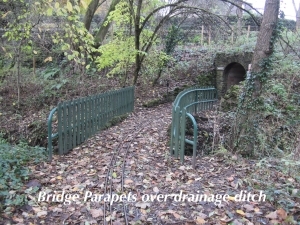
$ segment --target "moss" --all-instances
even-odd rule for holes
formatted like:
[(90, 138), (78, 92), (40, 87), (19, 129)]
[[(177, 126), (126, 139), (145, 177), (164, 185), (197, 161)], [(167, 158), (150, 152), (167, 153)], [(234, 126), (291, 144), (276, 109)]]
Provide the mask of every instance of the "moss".
[(113, 117), (107, 124), (106, 122), (105, 129), (107, 129), (120, 123), (125, 120), (128, 116), (128, 114), (124, 114), (124, 115)]
[(200, 86), (215, 86), (216, 80), (216, 75), (215, 71), (207, 71), (209, 72), (201, 73), (197, 78), (197, 84)]
[(229, 88), (231, 89), (229, 89), (221, 100), (220, 104), (221, 106), (221, 110), (226, 112), (227, 111), (234, 111), (238, 104), (238, 101), (241, 89), (241, 85), (234, 85)]
[(162, 104), (162, 99), (158, 98), (156, 99), (155, 99), (148, 101), (144, 103), (143, 102), (143, 106), (149, 108), (157, 106), (161, 104)]

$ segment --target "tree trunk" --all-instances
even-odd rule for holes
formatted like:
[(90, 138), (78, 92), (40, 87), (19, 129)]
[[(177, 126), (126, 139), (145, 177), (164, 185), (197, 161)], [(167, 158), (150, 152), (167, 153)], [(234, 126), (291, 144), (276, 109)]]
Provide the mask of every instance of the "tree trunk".
[(300, 2), (298, 8), (296, 15), (296, 30), (299, 30), (300, 28)]
[(263, 83), (269, 78), (267, 77), (269, 66), (264, 62), (268, 62), (268, 58), (272, 55), (276, 34), (276, 28), (278, 19), (280, 0), (266, 0), (264, 14), (253, 57), (252, 64), (252, 69), (250, 77), (247, 77), (246, 83), (242, 94), (243, 94), (242, 100), (239, 104), (239, 107), (237, 112), (235, 124), (232, 128), (232, 133), (230, 147), (234, 150), (244, 154), (251, 155), (254, 150), (259, 150), (257, 145), (258, 137), (259, 121), (262, 119), (259, 108), (259, 100), (261, 93)]
[(300, 28), (300, 1), (299, 3), (298, 10), (297, 8), (294, 0), (292, 0), (292, 1), (294, 8), (296, 16), (296, 30), (299, 30)]
[(96, 34), (94, 38), (96, 47), (99, 47), (103, 41), (110, 27), (111, 23), (109, 21), (107, 24), (108, 17), (111, 12), (114, 11), (116, 6), (121, 0), (113, 0), (108, 11), (104, 20), (99, 30)]
[[(251, 70), (253, 74), (261, 73), (264, 68), (262, 68), (261, 62), (273, 54), (274, 41), (273, 43), (272, 38), (274, 36), (274, 32), (276, 28), (278, 20), (279, 9), (280, 5), (280, 0), (266, 0), (265, 6), (265, 10), (262, 22), (255, 49), (252, 61), (252, 66)], [(254, 80), (255, 83), (254, 88), (253, 97), (258, 97), (259, 93), (261, 89), (261, 83), (258, 78)]]
[[(139, 74), (141, 68), (141, 64), (140, 45), (140, 38), (141, 30), (140, 26), (141, 12), (142, 4), (143, 0), (139, 0), (137, 6), (136, 13), (134, 21), (135, 39), (135, 51), (136, 49), (135, 64), (136, 66), (134, 74), (134, 79), (133, 84), (136, 85)], [(132, 7), (133, 9), (133, 6)]]
[(84, 21), (84, 25), (87, 30), (91, 29), (90, 28), (91, 22), (96, 11), (98, 7), (99, 1), (100, 0), (92, 0), (89, 5), (85, 14)]

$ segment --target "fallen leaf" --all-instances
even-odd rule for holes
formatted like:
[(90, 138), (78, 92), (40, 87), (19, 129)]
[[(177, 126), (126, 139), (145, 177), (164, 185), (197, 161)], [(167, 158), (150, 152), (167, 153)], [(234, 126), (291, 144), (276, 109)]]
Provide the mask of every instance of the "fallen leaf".
[(243, 223), (236, 219), (232, 222), (232, 225), (243, 225)]
[(229, 196), (228, 195), (227, 200), (234, 201), (235, 201), (235, 197), (233, 196)]
[(37, 217), (45, 217), (47, 215), (47, 211), (41, 211), (37, 213)]
[(52, 57), (50, 56), (51, 57), (47, 57), (44, 61), (45, 62), (49, 62), (47, 61), (51, 62), (52, 61)]
[(230, 182), (232, 182), (234, 179), (234, 177), (232, 176), (225, 179), (228, 180)]
[(250, 213), (245, 213), (245, 217), (250, 218), (252, 218), (254, 215)]
[(133, 183), (133, 181), (129, 179), (127, 179), (123, 182), (126, 184)]
[(185, 170), (187, 168), (184, 166), (180, 166), (179, 169), (181, 170)]
[(200, 224), (201, 225), (206, 223), (206, 222), (203, 218), (199, 217), (197, 217), (196, 222), (196, 224)]
[(173, 213), (173, 215), (176, 219), (180, 219), (181, 217), (182, 216), (177, 213)]
[(12, 217), (14, 218), (12, 218), (15, 222), (22, 223), (24, 222), (23, 218)]
[(273, 212), (272, 212), (265, 216), (266, 218), (273, 219), (277, 219), (277, 212), (275, 211)]
[(255, 207), (257, 208), (254, 208), (254, 212), (257, 214), (262, 214), (259, 208)]
[(100, 209), (91, 209), (90, 212), (93, 218), (97, 218), (98, 217), (103, 216), (103, 211)]
[(254, 207), (252, 205), (248, 204), (247, 204), (243, 206), (246, 210), (247, 212), (252, 211), (254, 211)]
[(141, 208), (140, 210), (142, 214), (146, 215), (147, 214), (147, 210)]
[(236, 212), (240, 215), (245, 216), (245, 214), (243, 210), (236, 210)]
[(35, 213), (39, 213), (38, 212), (42, 211), (41, 208), (36, 207), (32, 207), (32, 208)]
[(139, 202), (135, 204), (135, 206), (140, 208), (145, 209), (148, 207), (150, 207), (151, 204), (146, 202), (141, 203)]
[(171, 175), (167, 175), (166, 177), (166, 181), (169, 182), (173, 181), (172, 180), (172, 179)]
[(282, 220), (285, 220), (287, 218), (287, 214), (285, 210), (281, 208), (276, 211), (277, 213), (278, 218)]
[(281, 224), (279, 220), (275, 220), (273, 219), (269, 221), (270, 224), (275, 225)]
[(55, 212), (62, 212), (63, 211), (62, 208), (56, 207), (55, 209), (54, 207), (52, 211)]
[(149, 184), (147, 183), (151, 183), (146, 179), (145, 180), (144, 178), (143, 183)]
[(155, 193), (159, 193), (159, 189), (156, 187), (154, 187), (153, 190)]
[(200, 217), (204, 219), (208, 218), (207, 217), (207, 215), (203, 213), (199, 212), (201, 213), (198, 213), (198, 217)]

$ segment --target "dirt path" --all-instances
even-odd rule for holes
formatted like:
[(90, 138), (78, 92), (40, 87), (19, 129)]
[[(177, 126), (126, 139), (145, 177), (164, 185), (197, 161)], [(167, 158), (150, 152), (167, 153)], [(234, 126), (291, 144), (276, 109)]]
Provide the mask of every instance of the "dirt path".
[[(254, 174), (259, 171), (253, 162), (229, 155), (218, 157), (214, 156), (197, 158), (195, 171), (191, 166), (191, 158), (187, 157), (183, 165), (169, 155), (167, 128), (171, 122), (171, 104), (165, 104), (158, 107), (149, 109), (139, 108), (124, 121), (118, 125), (101, 132), (90, 139), (84, 144), (63, 157), (54, 156), (52, 163), (43, 163), (31, 168), (33, 172), (29, 186), (36, 186), (40, 188), (36, 195), (29, 195), (30, 204), (22, 207), (14, 214), (12, 223), (18, 224), (148, 224), (270, 224), (272, 220), (282, 222), (287, 216), (268, 202), (254, 202), (250, 198), (247, 202), (247, 194), (257, 194), (256, 201), (261, 191), (250, 188)], [(243, 197), (245, 201), (235, 201), (234, 196), (240, 193), (245, 190)], [(64, 190), (64, 199), (60, 195)], [(299, 202), (294, 206), (299, 209)], [(109, 194), (113, 196), (113, 201)]]

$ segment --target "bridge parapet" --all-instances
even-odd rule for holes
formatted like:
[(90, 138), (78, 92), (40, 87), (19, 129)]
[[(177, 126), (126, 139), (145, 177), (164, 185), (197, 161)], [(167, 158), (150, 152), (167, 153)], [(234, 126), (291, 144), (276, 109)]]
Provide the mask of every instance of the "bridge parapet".
[[(170, 154), (177, 158), (180, 156), (181, 161), (184, 162), (185, 143), (189, 144), (193, 146), (193, 157), (192, 161), (193, 165), (193, 168), (195, 168), (198, 132), (197, 125), (192, 113), (196, 113), (200, 111), (212, 109), (214, 102), (217, 101), (217, 90), (213, 87), (193, 87), (180, 92), (177, 96), (174, 102), (173, 101), (172, 114), (171, 141), (170, 144)], [(185, 135), (186, 129), (186, 120), (188, 117), (190, 119), (193, 125), (193, 140), (186, 139)]]

